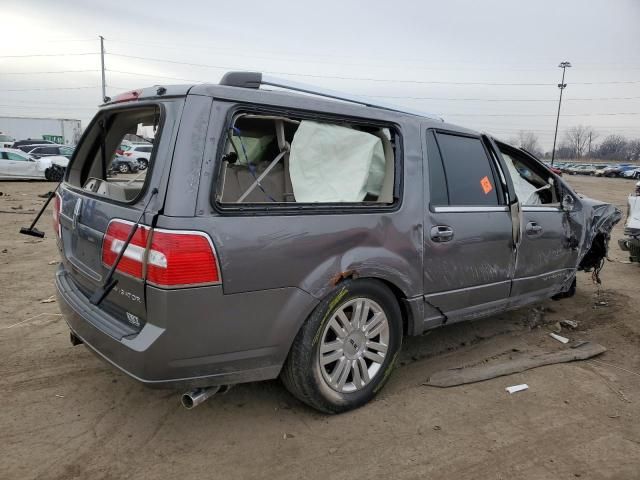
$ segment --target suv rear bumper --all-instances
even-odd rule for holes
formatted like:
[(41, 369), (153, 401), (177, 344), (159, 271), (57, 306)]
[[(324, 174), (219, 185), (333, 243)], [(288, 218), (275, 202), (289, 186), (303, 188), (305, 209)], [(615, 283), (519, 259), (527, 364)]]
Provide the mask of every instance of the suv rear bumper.
[(129, 376), (151, 387), (189, 388), (239, 383), (270, 379), (278, 376), (292, 342), (301, 324), (317, 303), (316, 299), (298, 288), (285, 288), (228, 295), (224, 295), (221, 285), (168, 291), (146, 286), (147, 322), (139, 333), (91, 304), (77, 288), (62, 265), (56, 273), (57, 296), (61, 311), (71, 331), (93, 352)]

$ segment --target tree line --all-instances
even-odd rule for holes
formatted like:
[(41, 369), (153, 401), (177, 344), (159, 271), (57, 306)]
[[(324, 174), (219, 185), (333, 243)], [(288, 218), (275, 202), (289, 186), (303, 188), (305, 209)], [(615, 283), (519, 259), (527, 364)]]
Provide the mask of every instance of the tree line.
[[(578, 125), (567, 129), (556, 149), (555, 159), (572, 159), (589, 158), (620, 161), (640, 161), (640, 138), (630, 139), (620, 135), (613, 134), (605, 136), (598, 142), (601, 137), (599, 133), (589, 126)], [(516, 138), (511, 139), (511, 143), (523, 148), (539, 157), (551, 158), (551, 151), (544, 152), (535, 133), (523, 130), (519, 132)]]

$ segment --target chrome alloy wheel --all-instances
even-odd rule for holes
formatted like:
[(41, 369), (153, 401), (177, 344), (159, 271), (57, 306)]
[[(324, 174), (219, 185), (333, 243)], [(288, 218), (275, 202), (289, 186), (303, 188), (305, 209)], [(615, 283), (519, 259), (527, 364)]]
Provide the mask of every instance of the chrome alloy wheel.
[(366, 386), (379, 372), (385, 359), (389, 343), (389, 324), (386, 314), (378, 304), (370, 299), (361, 297), (352, 299), (339, 307), (334, 313), (322, 332), (321, 342), (319, 350), (319, 365), (325, 382), (334, 390), (341, 393), (348, 393), (360, 390)]

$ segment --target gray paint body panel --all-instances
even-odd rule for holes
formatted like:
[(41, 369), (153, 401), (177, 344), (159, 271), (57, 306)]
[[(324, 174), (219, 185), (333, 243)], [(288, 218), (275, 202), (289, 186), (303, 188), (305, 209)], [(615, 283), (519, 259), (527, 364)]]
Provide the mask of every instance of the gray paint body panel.
[[(143, 223), (155, 221), (158, 228), (204, 231), (211, 237), (218, 256), (223, 285), (170, 290), (156, 288), (120, 275), (124, 290), (140, 293), (142, 303), (126, 298), (106, 298), (120, 308), (147, 320), (140, 330), (89, 304), (85, 294), (96, 289), (97, 281), (76, 270), (70, 260), (83, 253), (62, 237), (63, 263), (56, 276), (60, 306), (70, 327), (94, 352), (135, 378), (150, 385), (205, 386), (266, 379), (277, 377), (299, 328), (321, 299), (345, 276), (376, 278), (394, 287), (407, 315), (407, 333), (414, 335), (445, 323), (478, 318), (540, 300), (566, 288), (597, 232), (607, 232), (606, 205), (599, 204), (599, 215), (593, 214), (596, 203), (579, 198), (557, 177), (558, 184), (575, 198), (575, 211), (522, 211), (521, 225), (534, 220), (544, 225), (544, 233), (536, 238), (525, 238), (515, 246), (509, 208), (430, 208), (425, 132), (432, 127), (479, 136), (473, 131), (421, 117), (296, 94), (210, 85), (172, 88), (173, 95), (190, 94), (168, 100), (175, 103), (175, 124), (162, 136), (150, 183), (161, 191)], [(359, 119), (393, 125), (401, 137), (401, 200), (396, 207), (379, 210), (285, 211), (274, 209), (254, 213), (219, 211), (211, 202), (217, 171), (221, 136), (230, 112), (239, 106), (311, 113), (320, 117)], [(88, 249), (85, 264), (105, 274), (91, 254), (99, 251), (99, 236), (111, 218), (135, 219), (142, 205), (125, 206), (93, 198), (66, 185), (62, 188), (63, 228), (69, 229), (76, 200), (82, 198), (83, 227), (77, 235), (94, 236), (94, 250)], [(455, 231), (452, 242), (432, 242), (429, 233), (434, 225), (448, 225)], [(140, 103), (157, 101), (156, 89), (145, 89)]]

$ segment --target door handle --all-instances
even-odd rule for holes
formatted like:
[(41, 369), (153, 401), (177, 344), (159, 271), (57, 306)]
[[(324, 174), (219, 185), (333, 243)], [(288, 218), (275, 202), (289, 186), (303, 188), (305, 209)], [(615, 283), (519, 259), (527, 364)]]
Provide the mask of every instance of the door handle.
[(538, 224), (535, 222), (531, 222), (527, 223), (525, 231), (526, 231), (527, 235), (532, 236), (536, 236), (542, 234), (543, 230), (542, 226)]
[(430, 234), (431, 238), (434, 242), (446, 242), (452, 240), (454, 236), (454, 232), (452, 228), (448, 226), (442, 225), (438, 225), (431, 228)]

